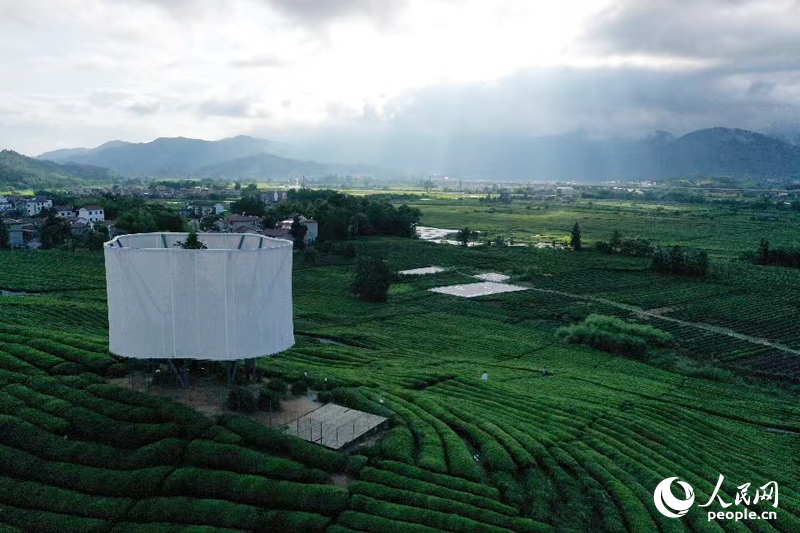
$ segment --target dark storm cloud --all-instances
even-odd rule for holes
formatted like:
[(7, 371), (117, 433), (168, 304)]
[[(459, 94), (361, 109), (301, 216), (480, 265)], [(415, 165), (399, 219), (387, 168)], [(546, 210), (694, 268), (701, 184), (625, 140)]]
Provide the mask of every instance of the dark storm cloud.
[(790, 130), (800, 122), (800, 101), (777, 93), (800, 94), (800, 77), (784, 78), (781, 84), (750, 81), (734, 70), (718, 69), (671, 70), (634, 67), (598, 67), (594, 68), (546, 68), (532, 69), (488, 83), (456, 83), (422, 88), (391, 101), (379, 113), (371, 106), (365, 106), (358, 121), (335, 120), (326, 128), (308, 131), (302, 140), (316, 156), (332, 160), (349, 160), (388, 165), (399, 169), (410, 160), (434, 169), (448, 168), (446, 162), (458, 157), (496, 151), (500, 147), (523, 143), (535, 137), (579, 132), (595, 137), (642, 138), (656, 130), (667, 130), (677, 135), (704, 128), (720, 126), (745, 128), (764, 132)]
[(628, 0), (611, 8), (594, 20), (584, 36), (586, 49), (608, 53), (629, 54), (640, 54), (713, 60), (722, 63), (754, 70), (798, 68), (800, 64), (800, 3), (796, 0), (686, 0), (654, 1)]
[(316, 148), (331, 147), (330, 156), (348, 154), (353, 159), (396, 163), (425, 154), (425, 161), (435, 168), (467, 137), (477, 151), (541, 136), (575, 132), (604, 137), (643, 137), (656, 130), (668, 130), (678, 135), (698, 129), (718, 126), (746, 128), (768, 133), (797, 131), (800, 115), (800, 1), (761, 0), (677, 0), (668, 2), (632, 0), (619, 3), (588, 23), (577, 49), (596, 58), (629, 58), (644, 58), (622, 67), (563, 68), (532, 68), (491, 82), (434, 85), (408, 92), (388, 103), (380, 114), (366, 105), (358, 122), (340, 123), (312, 134)]

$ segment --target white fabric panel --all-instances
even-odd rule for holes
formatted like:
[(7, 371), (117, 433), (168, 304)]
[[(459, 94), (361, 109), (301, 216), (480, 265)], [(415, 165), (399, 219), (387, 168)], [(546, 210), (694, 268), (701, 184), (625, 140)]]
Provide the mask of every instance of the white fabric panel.
[(251, 234), (199, 234), (200, 239), (209, 247), (205, 250), (185, 250), (173, 244), (185, 240), (187, 234), (177, 233), (121, 235), (105, 244), (105, 254), (108, 298), (110, 351), (121, 356), (137, 358), (186, 358), (216, 360), (231, 360), (271, 355), (294, 345), (292, 306), (292, 242)]

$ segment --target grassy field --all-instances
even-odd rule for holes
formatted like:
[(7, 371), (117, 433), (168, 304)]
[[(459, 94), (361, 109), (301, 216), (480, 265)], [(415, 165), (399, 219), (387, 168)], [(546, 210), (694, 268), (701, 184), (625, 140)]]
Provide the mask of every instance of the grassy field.
[(670, 245), (690, 246), (705, 249), (711, 256), (737, 258), (743, 253), (756, 250), (762, 236), (779, 247), (800, 247), (800, 213), (787, 211), (771, 212), (770, 216), (777, 216), (778, 220), (759, 220), (764, 214), (756, 211), (734, 210), (711, 206), (698, 206), (683, 204), (660, 204), (602, 200), (579, 200), (574, 203), (531, 201), (521, 201), (510, 204), (486, 203), (473, 199), (438, 198), (411, 204), (423, 212), (423, 225), (457, 229), (466, 226), (482, 232), (487, 237), (502, 236), (520, 243), (530, 243), (567, 238), (574, 223), (578, 221), (583, 231), (583, 238), (588, 243), (600, 240), (608, 241), (615, 230), (619, 230), (624, 238), (644, 238)]
[[(800, 271), (753, 266), (724, 259), (713, 260), (711, 278), (698, 280), (654, 274), (645, 259), (527, 248), (465, 248), (392, 238), (355, 241), (359, 256), (379, 252), (395, 270), (436, 265), (448, 268), (440, 274), (403, 278), (392, 287), (387, 305), (360, 302), (347, 292), (353, 264), (336, 255), (322, 254), (313, 266), (297, 255), (294, 280), (296, 347), (259, 363), (264, 373), (294, 382), (307, 373), (314, 389), (333, 388), (335, 401), (391, 418), (389, 429), (380, 441), (345, 453), (331, 452), (232, 414), (209, 420), (179, 403), (107, 385), (107, 378), (126, 372), (108, 353), (103, 259), (100, 253), (10, 252), (0, 253), (0, 288), (32, 293), (0, 297), (0, 531), (162, 531), (482, 532), (487, 531), (800, 531), (800, 408), (797, 403), (800, 339), (796, 324)], [(731, 502), (739, 484), (778, 481), (781, 502), (773, 521), (707, 521), (704, 510), (694, 508), (682, 519), (666, 519), (653, 506), (653, 489), (663, 478), (675, 476), (692, 484), (699, 504), (709, 500), (719, 474), (724, 474), (723, 499)], [(637, 360), (558, 340), (557, 330), (594, 314), (608, 315), (655, 327), (670, 334), (675, 341)], [(466, 300), (425, 290), (431, 287), (468, 282), (479, 272), (503, 272), (529, 290)], [(541, 215), (491, 213), (484, 230), (507, 224), (537, 232), (570, 226), (579, 210), (553, 210)], [(426, 207), (424, 224), (458, 228), (464, 207)], [(778, 349), (731, 335), (736, 333), (779, 343)], [(612, 229), (586, 222), (586, 234), (607, 233)], [(684, 239), (692, 224), (669, 227)], [(773, 510), (760, 502), (753, 510)]]

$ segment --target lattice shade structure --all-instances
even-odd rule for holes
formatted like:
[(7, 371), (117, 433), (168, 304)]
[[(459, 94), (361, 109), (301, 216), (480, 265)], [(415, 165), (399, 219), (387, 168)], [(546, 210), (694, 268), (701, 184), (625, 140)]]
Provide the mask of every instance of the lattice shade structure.
[(151, 359), (160, 358), (172, 359), (181, 358), (228, 361), (272, 355), (294, 345), (292, 301), (292, 242), (253, 234), (198, 234), (207, 249), (185, 249), (175, 245), (186, 240), (187, 233), (148, 233), (117, 236), (104, 245), (108, 301), (110, 351), (120, 356)]

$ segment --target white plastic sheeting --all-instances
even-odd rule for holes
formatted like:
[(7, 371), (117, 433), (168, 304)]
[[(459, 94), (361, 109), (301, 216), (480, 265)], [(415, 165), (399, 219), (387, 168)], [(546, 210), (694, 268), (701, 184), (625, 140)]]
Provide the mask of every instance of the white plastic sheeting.
[(104, 245), (108, 300), (110, 351), (118, 355), (135, 358), (186, 358), (212, 360), (235, 360), (269, 355), (283, 351), (294, 344), (292, 299), (292, 242), (253, 234), (198, 234), (208, 249), (195, 250), (176, 247), (175, 243), (186, 240), (187, 233), (149, 233), (118, 236)]

